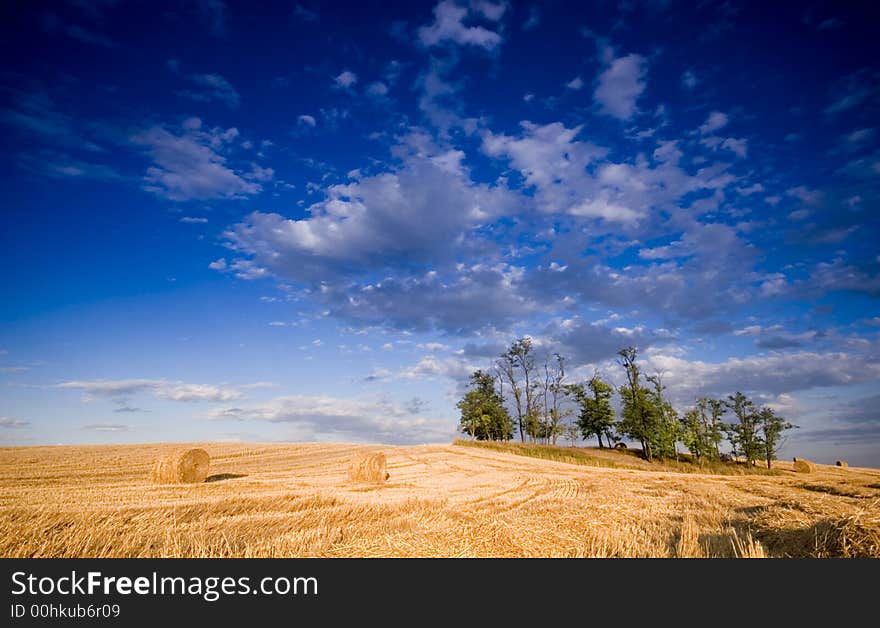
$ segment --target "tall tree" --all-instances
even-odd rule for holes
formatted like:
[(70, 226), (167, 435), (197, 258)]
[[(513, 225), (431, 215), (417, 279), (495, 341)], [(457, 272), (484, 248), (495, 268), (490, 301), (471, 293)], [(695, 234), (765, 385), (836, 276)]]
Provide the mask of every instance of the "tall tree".
[(720, 458), (720, 443), (723, 437), (721, 418), (723, 411), (723, 406), (720, 401), (703, 397), (696, 400), (696, 405), (685, 413), (681, 420), (681, 440), (695, 458), (699, 460)]
[(764, 406), (757, 412), (757, 421), (761, 431), (760, 446), (763, 451), (763, 455), (768, 469), (770, 469), (772, 460), (776, 459), (778, 449), (782, 442), (783, 433), (787, 430), (798, 427), (779, 416), (769, 407)]
[(676, 411), (664, 395), (665, 387), (662, 383), (661, 375), (659, 373), (646, 378), (653, 386), (648, 392), (647, 397), (653, 419), (653, 429), (650, 434), (652, 441), (654, 454), (662, 458), (678, 458), (677, 442), (680, 438), (680, 423)]
[(656, 431), (656, 417), (648, 397), (649, 391), (640, 384), (641, 372), (637, 361), (638, 351), (633, 347), (627, 347), (618, 351), (619, 363), (624, 369), (626, 374), (626, 383), (619, 390), (622, 401), (621, 419), (618, 424), (618, 432), (640, 442), (645, 458), (650, 461), (653, 459), (653, 443)]
[(601, 379), (596, 372), (586, 385), (580, 384), (573, 384), (566, 387), (567, 393), (574, 398), (579, 407), (579, 413), (577, 425), (583, 438), (597, 437), (600, 449), (604, 447), (603, 436), (607, 437), (609, 448), (612, 443), (612, 434), (615, 416), (615, 411), (611, 404), (611, 399), (613, 387)]
[(724, 412), (724, 405), (721, 400), (708, 397), (702, 397), (697, 400), (697, 406), (700, 410), (701, 414), (704, 418), (708, 438), (714, 449), (714, 458), (719, 459), (721, 455), (720, 448), (720, 444), (724, 437), (724, 425), (722, 420)]
[(495, 385), (495, 376), (477, 369), (471, 376), (470, 389), (458, 403), (457, 406), (461, 412), (460, 427), (461, 431), (478, 440), (510, 440), (513, 436), (514, 424), (506, 408), (502, 397)]
[(498, 369), (511, 389), (518, 428), (521, 439), (524, 443), (526, 434), (534, 434), (539, 411), (535, 402), (535, 367), (533, 346), (530, 337), (523, 337), (513, 342), (509, 348), (502, 354), (497, 362)]
[(552, 360), (545, 361), (543, 368), (544, 372), (541, 395), (544, 410), (540, 430), (541, 437), (556, 444), (557, 438), (562, 432), (562, 420), (570, 412), (560, 406), (565, 393), (565, 359), (560, 354), (555, 353)]
[(744, 457), (747, 463), (754, 465), (762, 453), (762, 449), (758, 431), (758, 416), (753, 402), (741, 392), (736, 392), (725, 400), (724, 405), (735, 414), (736, 421), (725, 426), (735, 455), (740, 455)]

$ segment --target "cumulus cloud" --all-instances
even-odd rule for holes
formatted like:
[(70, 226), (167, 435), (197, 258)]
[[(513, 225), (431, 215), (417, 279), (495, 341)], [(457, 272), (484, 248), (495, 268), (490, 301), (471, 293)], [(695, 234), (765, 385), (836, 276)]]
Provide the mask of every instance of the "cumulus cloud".
[(546, 342), (553, 351), (567, 357), (572, 365), (597, 364), (614, 358), (621, 347), (636, 346), (643, 350), (672, 341), (674, 337), (672, 333), (663, 329), (649, 329), (641, 325), (631, 327), (610, 325), (605, 321), (587, 321), (577, 316), (553, 324), (545, 330)]
[(585, 84), (583, 80), (580, 76), (578, 76), (566, 83), (566, 88), (574, 91), (578, 91), (582, 89)]
[(79, 25), (66, 22), (53, 13), (45, 13), (42, 17), (42, 26), (47, 32), (54, 33), (61, 33), (78, 42), (88, 44), (100, 46), (107, 48), (112, 48), (117, 45), (114, 41), (102, 34), (91, 30)]
[(383, 97), (387, 95), (389, 91), (387, 86), (384, 82), (379, 81), (371, 83), (368, 87), (366, 91), (368, 95), (378, 98)]
[(502, 264), (492, 265), (474, 264), (443, 275), (433, 272), (418, 276), (389, 277), (379, 282), (363, 286), (334, 288), (326, 285), (317, 297), (331, 315), (366, 325), (386, 326), (405, 330), (420, 331), (441, 330), (452, 334), (467, 333), (492, 326), (503, 327), (540, 310), (540, 304), (522, 293), (520, 286), (524, 275), (523, 269)]
[(255, 212), (227, 231), (226, 236), (234, 250), (252, 257), (255, 262), (280, 276), (303, 280), (323, 278), (334, 271), (366, 271), (392, 264), (411, 263), (424, 264), (448, 260), (463, 243), (472, 228), (510, 210), (512, 203), (505, 189), (495, 186), (474, 184), (462, 162), (464, 153), (455, 150), (441, 151), (423, 136), (413, 135), (399, 149), (403, 162), (395, 170), (328, 187), (324, 199), (309, 208), (310, 218), (288, 219), (278, 214)]
[(733, 334), (737, 336), (753, 337), (757, 347), (767, 349), (778, 350), (803, 346), (818, 337), (819, 333), (813, 330), (800, 333), (792, 333), (780, 325), (765, 326), (757, 325), (751, 325), (734, 331)]
[(228, 153), (232, 141), (239, 135), (236, 128), (202, 130), (200, 120), (196, 118), (185, 121), (181, 128), (170, 130), (163, 126), (155, 126), (140, 132), (130, 139), (134, 144), (143, 147), (153, 162), (144, 176), (144, 190), (173, 201), (201, 200), (241, 198), (258, 193), (263, 189), (258, 183), (247, 180), (246, 174), (229, 167), (224, 153)]
[(94, 423), (83, 425), (81, 429), (86, 431), (107, 432), (125, 432), (130, 431), (130, 426), (123, 424), (101, 423)]
[(637, 54), (631, 54), (620, 57), (610, 58), (605, 68), (598, 77), (598, 84), (594, 92), (594, 98), (599, 107), (599, 112), (621, 120), (629, 120), (637, 111), (637, 101), (645, 89), (645, 78), (647, 71), (645, 58)]
[(200, 89), (190, 90), (184, 90), (177, 93), (183, 96), (199, 102), (204, 102), (219, 101), (231, 108), (237, 108), (240, 104), (240, 97), (238, 93), (226, 78), (218, 74), (193, 74), (188, 78)]
[(825, 112), (830, 115), (840, 114), (860, 106), (874, 99), (880, 91), (880, 78), (867, 69), (863, 69), (852, 73), (837, 81), (831, 88), (831, 103), (826, 107)]
[(334, 78), (334, 85), (342, 89), (347, 89), (353, 86), (357, 83), (358, 79), (357, 75), (349, 70), (345, 70)]
[(680, 356), (658, 353), (646, 357), (645, 373), (659, 372), (663, 374), (665, 383), (676, 398), (685, 403), (702, 394), (721, 396), (740, 390), (747, 394), (777, 396), (785, 393), (874, 381), (880, 378), (880, 363), (875, 360), (871, 353), (798, 351), (729, 359), (719, 362), (708, 362), (700, 360), (688, 360)]
[(448, 442), (455, 436), (455, 425), (448, 420), (423, 416), (424, 404), (401, 403), (384, 398), (364, 400), (360, 399), (345, 399), (326, 396), (291, 395), (277, 398), (265, 403), (249, 406), (216, 408), (210, 412), (210, 418), (217, 420), (254, 420), (287, 424), (293, 427), (301, 439), (328, 440), (401, 444), (432, 442)]
[(704, 123), (698, 129), (701, 135), (707, 135), (723, 128), (729, 123), (729, 117), (724, 112), (712, 111), (709, 115)]
[(26, 427), (30, 424), (28, 421), (20, 420), (5, 416), (0, 416), (0, 428), (9, 429), (20, 429)]
[(502, 3), (494, 3), (483, 0), (475, 0), (464, 6), (453, 0), (443, 0), (434, 7), (434, 20), (431, 24), (418, 28), (419, 41), (428, 48), (444, 43), (453, 43), (464, 46), (471, 45), (490, 51), (502, 43), (502, 35), (495, 31), (480, 25), (467, 25), (463, 22), (482, 18), (489, 22), (497, 23), (502, 17), (506, 9), (506, 5)]
[(201, 21), (209, 28), (213, 35), (220, 37), (224, 36), (226, 31), (226, 21), (225, 16), (226, 6), (223, 0), (196, 0), (196, 5)]
[(216, 402), (243, 399), (244, 395), (238, 387), (221, 386), (205, 384), (194, 384), (162, 380), (140, 379), (68, 381), (56, 385), (56, 388), (82, 390), (87, 401), (100, 398), (115, 399), (122, 398), (141, 393), (151, 394), (160, 399), (183, 402), (211, 401)]
[(531, 5), (529, 9), (528, 15), (522, 26), (522, 30), (527, 31), (535, 29), (540, 25), (541, 19), (541, 12), (538, 5)]

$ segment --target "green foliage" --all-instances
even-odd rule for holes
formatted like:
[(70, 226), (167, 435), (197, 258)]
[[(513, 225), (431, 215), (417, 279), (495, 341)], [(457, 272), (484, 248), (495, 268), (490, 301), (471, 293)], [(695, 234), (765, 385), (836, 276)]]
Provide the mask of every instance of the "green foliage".
[(461, 410), (460, 430), (478, 440), (510, 440), (513, 436), (514, 424), (504, 404), (501, 394), (496, 389), (494, 376), (479, 370), (472, 374), (470, 389), (456, 406)]
[(649, 411), (652, 418), (652, 432), (649, 436), (651, 442), (654, 455), (661, 458), (678, 458), (678, 453), (676, 444), (680, 439), (680, 425), (677, 412), (665, 398), (663, 394), (665, 388), (662, 384), (660, 375), (646, 377), (653, 386), (647, 393), (647, 400), (649, 404)]
[[(663, 459), (667, 465), (680, 459), (677, 443), (682, 443), (691, 454), (683, 457), (703, 468), (720, 466), (722, 442), (726, 436), (731, 445), (733, 455), (744, 457), (750, 468), (759, 460), (770, 462), (775, 458), (785, 431), (795, 427), (766, 407), (759, 410), (749, 398), (739, 391), (724, 400), (702, 397), (680, 417), (666, 396), (660, 375), (643, 377), (636, 347), (625, 347), (617, 353), (627, 379), (618, 389), (621, 403), (619, 420), (615, 422), (615, 410), (612, 404), (614, 388), (596, 374), (584, 384), (565, 384), (564, 358), (558, 354), (544, 362), (542, 372), (536, 368), (534, 347), (531, 339), (527, 336), (514, 341), (495, 362), (497, 380), (480, 370), (472, 375), (471, 389), (458, 404), (461, 414), (461, 430), (479, 440), (510, 440), (517, 429), (524, 444), (527, 436), (532, 443), (555, 443), (562, 433), (572, 444), (580, 438), (597, 438), (600, 449), (623, 437), (640, 442), (645, 460)], [(577, 411), (577, 421), (569, 424), (565, 418)], [(736, 419), (728, 423), (722, 421), (726, 412)], [(506, 408), (512, 408), (513, 420)]]
[(509, 348), (497, 359), (496, 365), (503, 378), (511, 390), (517, 425), (521, 440), (525, 442), (525, 436), (529, 435), (533, 439), (540, 432), (539, 417), (535, 394), (536, 390), (534, 356), (532, 341), (529, 337), (523, 337), (513, 342)]
[(720, 456), (720, 444), (723, 439), (723, 434), (721, 418), (723, 414), (723, 404), (719, 400), (703, 397), (697, 400), (695, 407), (688, 410), (681, 419), (680, 440), (697, 460), (718, 460)]
[(763, 455), (763, 448), (759, 434), (758, 414), (753, 402), (741, 392), (729, 395), (724, 405), (735, 414), (736, 422), (724, 425), (735, 456), (736, 455), (744, 457), (749, 464), (753, 464)]
[(619, 351), (620, 363), (626, 373), (627, 383), (619, 389), (622, 403), (621, 418), (617, 426), (618, 433), (640, 442), (646, 459), (650, 461), (654, 456), (654, 445), (659, 441), (657, 431), (658, 415), (650, 399), (650, 390), (642, 386), (640, 382), (641, 373), (637, 361), (637, 350), (633, 347), (628, 347)]
[(594, 436), (598, 439), (599, 448), (603, 447), (603, 436), (607, 438), (608, 445), (612, 446), (615, 411), (611, 404), (611, 398), (613, 391), (613, 387), (601, 379), (597, 373), (585, 385), (579, 384), (568, 385), (565, 390), (577, 403), (579, 407), (579, 413), (577, 424), (581, 435), (585, 440)]
[(778, 416), (771, 408), (764, 406), (757, 414), (757, 422), (761, 431), (760, 445), (763, 452), (763, 456), (769, 470), (770, 469), (772, 460), (776, 459), (777, 450), (781, 443), (783, 433), (787, 430), (799, 427)]

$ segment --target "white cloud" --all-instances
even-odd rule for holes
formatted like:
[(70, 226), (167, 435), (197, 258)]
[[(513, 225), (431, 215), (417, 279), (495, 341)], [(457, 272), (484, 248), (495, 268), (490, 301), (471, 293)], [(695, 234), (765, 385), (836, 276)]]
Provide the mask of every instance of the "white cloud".
[(188, 78), (202, 89), (197, 91), (189, 90), (178, 92), (181, 95), (196, 101), (203, 102), (210, 102), (216, 100), (222, 102), (231, 108), (237, 108), (240, 104), (240, 97), (238, 93), (230, 83), (222, 76), (218, 74), (193, 74)]
[(316, 120), (313, 116), (306, 114), (300, 114), (297, 119), (297, 124), (302, 126), (315, 127), (316, 125)]
[(585, 201), (569, 208), (568, 213), (574, 216), (600, 218), (610, 222), (629, 223), (636, 222), (642, 215), (641, 213), (628, 207), (609, 200), (600, 196), (600, 197)]
[(455, 0), (443, 0), (434, 7), (434, 22), (429, 25), (420, 27), (417, 34), (423, 46), (430, 47), (446, 42), (450, 42), (462, 45), (471, 45), (491, 51), (503, 42), (501, 36), (496, 32), (481, 26), (466, 26), (463, 21), (476, 15), (481, 15), (488, 20), (496, 22), (501, 19), (507, 6), (501, 2), (497, 4), (480, 0), (471, 3), (467, 7), (459, 5)]
[(203, 217), (195, 217), (185, 216), (180, 218), (179, 222), (187, 224), (203, 224), (208, 222), (208, 219)]
[(747, 140), (743, 138), (725, 138), (722, 142), (720, 146), (735, 153), (739, 157), (744, 158), (747, 156), (748, 146)]
[(52, 13), (44, 13), (41, 18), (42, 26), (47, 32), (60, 32), (79, 42), (111, 48), (115, 47), (116, 43), (102, 34), (89, 30), (76, 24), (66, 23)]
[(227, 261), (223, 258), (214, 261), (208, 264), (208, 267), (213, 270), (224, 271), (227, 267)]
[(411, 134), (395, 151), (402, 156), (402, 166), (394, 170), (324, 189), (325, 199), (309, 207), (310, 218), (292, 220), (273, 213), (254, 212), (243, 222), (232, 227), (226, 235), (235, 250), (253, 257), (257, 263), (280, 275), (313, 280), (335, 270), (366, 270), (396, 262), (411, 261), (425, 262), (448, 259), (463, 242), (469, 230), (510, 209), (513, 202), (504, 188), (473, 183), (461, 162), (465, 154), (455, 150), (442, 152), (424, 136)]
[(87, 431), (110, 432), (125, 432), (130, 431), (130, 427), (123, 424), (99, 423), (94, 423), (83, 425), (81, 429)]
[(709, 114), (706, 121), (699, 127), (700, 134), (705, 135), (712, 133), (726, 126), (729, 121), (729, 117), (723, 112), (714, 111)]
[(425, 403), (401, 403), (384, 398), (372, 399), (345, 399), (327, 396), (291, 395), (277, 398), (262, 404), (243, 407), (229, 407), (217, 408), (210, 412), (209, 417), (216, 420), (255, 420), (289, 424), (296, 429), (298, 439), (333, 440), (392, 443), (448, 442), (455, 434), (454, 424), (449, 420), (426, 417), (422, 412)]
[(433, 355), (429, 355), (420, 359), (416, 364), (401, 370), (398, 374), (398, 378), (420, 380), (441, 377), (459, 381), (465, 381), (480, 365), (458, 356), (440, 359)]
[(5, 416), (0, 416), (0, 428), (9, 429), (18, 429), (23, 428), (29, 425), (29, 421), (20, 420)]
[(539, 26), (541, 21), (541, 13), (538, 5), (532, 5), (529, 9), (528, 16), (521, 28), (525, 31), (533, 30)]
[(577, 91), (582, 89), (585, 84), (583, 80), (579, 75), (566, 83), (566, 88), (572, 90)]
[(367, 94), (376, 97), (382, 97), (387, 95), (389, 91), (387, 85), (382, 82), (378, 81), (370, 84), (367, 88)]
[(683, 73), (681, 80), (682, 84), (685, 88), (689, 90), (693, 90), (697, 85), (699, 81), (695, 74), (692, 70), (688, 70)]
[(862, 69), (847, 76), (834, 84), (831, 89), (833, 102), (824, 110), (828, 114), (838, 114), (860, 106), (874, 98), (880, 90), (880, 77), (867, 69)]
[(636, 102), (645, 88), (646, 60), (640, 54), (630, 54), (625, 56), (610, 59), (607, 66), (599, 76), (598, 85), (594, 92), (594, 97), (599, 106), (600, 112), (621, 120), (629, 120), (637, 111)]
[(214, 36), (221, 37), (225, 35), (226, 29), (225, 14), (226, 6), (223, 0), (196, 0), (196, 4), (202, 21), (211, 31)]
[(776, 395), (822, 387), (835, 386), (880, 380), (880, 364), (861, 354), (846, 352), (830, 352), (824, 353), (800, 351), (798, 352), (741, 358), (731, 358), (722, 362), (689, 361), (677, 356), (660, 354), (650, 355), (645, 370), (647, 374), (655, 371), (664, 373), (664, 382), (679, 398), (690, 401), (698, 394), (727, 394), (740, 390), (749, 394), (758, 393)]
[(345, 70), (334, 78), (334, 82), (337, 87), (344, 89), (348, 89), (357, 83), (358, 79), (357, 75), (349, 70)]
[(605, 151), (588, 142), (579, 142), (575, 140), (583, 127), (568, 128), (558, 122), (539, 126), (526, 121), (520, 123), (524, 134), (519, 138), (501, 134), (493, 134), (487, 131), (483, 135), (482, 150), (490, 156), (506, 156), (522, 175), (527, 185), (540, 187), (548, 187), (556, 180), (579, 175), (586, 166), (605, 154)]
[(171, 382), (167, 380), (137, 379), (114, 380), (68, 381), (56, 385), (57, 388), (82, 390), (87, 401), (99, 398), (114, 398), (125, 397), (141, 393), (151, 394), (160, 399), (183, 402), (206, 401), (218, 402), (244, 399), (243, 393), (235, 387), (200, 384), (192, 384), (180, 382)]
[(521, 121), (522, 134), (518, 137), (483, 131), (482, 151), (491, 157), (506, 157), (523, 177), (526, 186), (534, 186), (533, 203), (543, 212), (602, 219), (606, 222), (633, 225), (651, 209), (671, 206), (687, 193), (701, 189), (720, 190), (737, 179), (724, 171), (725, 166), (711, 166), (700, 169), (692, 176), (677, 165), (681, 154), (675, 141), (662, 142), (654, 154), (657, 164), (652, 164), (639, 154), (632, 163), (602, 162), (609, 150), (577, 139), (583, 127), (568, 128), (558, 122), (541, 126)]
[(239, 135), (236, 128), (202, 131), (199, 119), (187, 120), (186, 127), (175, 133), (162, 126), (154, 126), (139, 133), (131, 138), (132, 142), (145, 148), (155, 164), (147, 169), (144, 189), (172, 201), (205, 200), (224, 198), (242, 198), (259, 192), (263, 189), (259, 184), (246, 180), (243, 173), (239, 173), (226, 165), (227, 159), (222, 153), (227, 151), (229, 143)]

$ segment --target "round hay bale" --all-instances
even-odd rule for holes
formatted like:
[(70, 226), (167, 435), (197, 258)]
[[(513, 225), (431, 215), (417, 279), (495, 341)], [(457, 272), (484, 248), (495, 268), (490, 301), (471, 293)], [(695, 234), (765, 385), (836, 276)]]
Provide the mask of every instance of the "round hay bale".
[(619, 442), (614, 445), (614, 449), (623, 450), (623, 449), (627, 449), (627, 445), (625, 443)]
[(804, 473), (812, 473), (816, 471), (816, 465), (810, 461), (800, 458), (796, 457), (793, 459), (794, 463), (793, 467), (795, 472)]
[(848, 462), (844, 460), (837, 460), (835, 464), (836, 464), (837, 467), (849, 467)]
[(350, 463), (348, 469), (348, 476), (351, 481), (368, 483), (383, 484), (390, 476), (387, 470), (387, 461), (384, 453), (379, 452), (371, 454), (362, 454), (354, 458)]
[(152, 472), (152, 483), (159, 484), (203, 483), (207, 479), (210, 462), (210, 456), (205, 450), (197, 448), (181, 451), (155, 462)]

